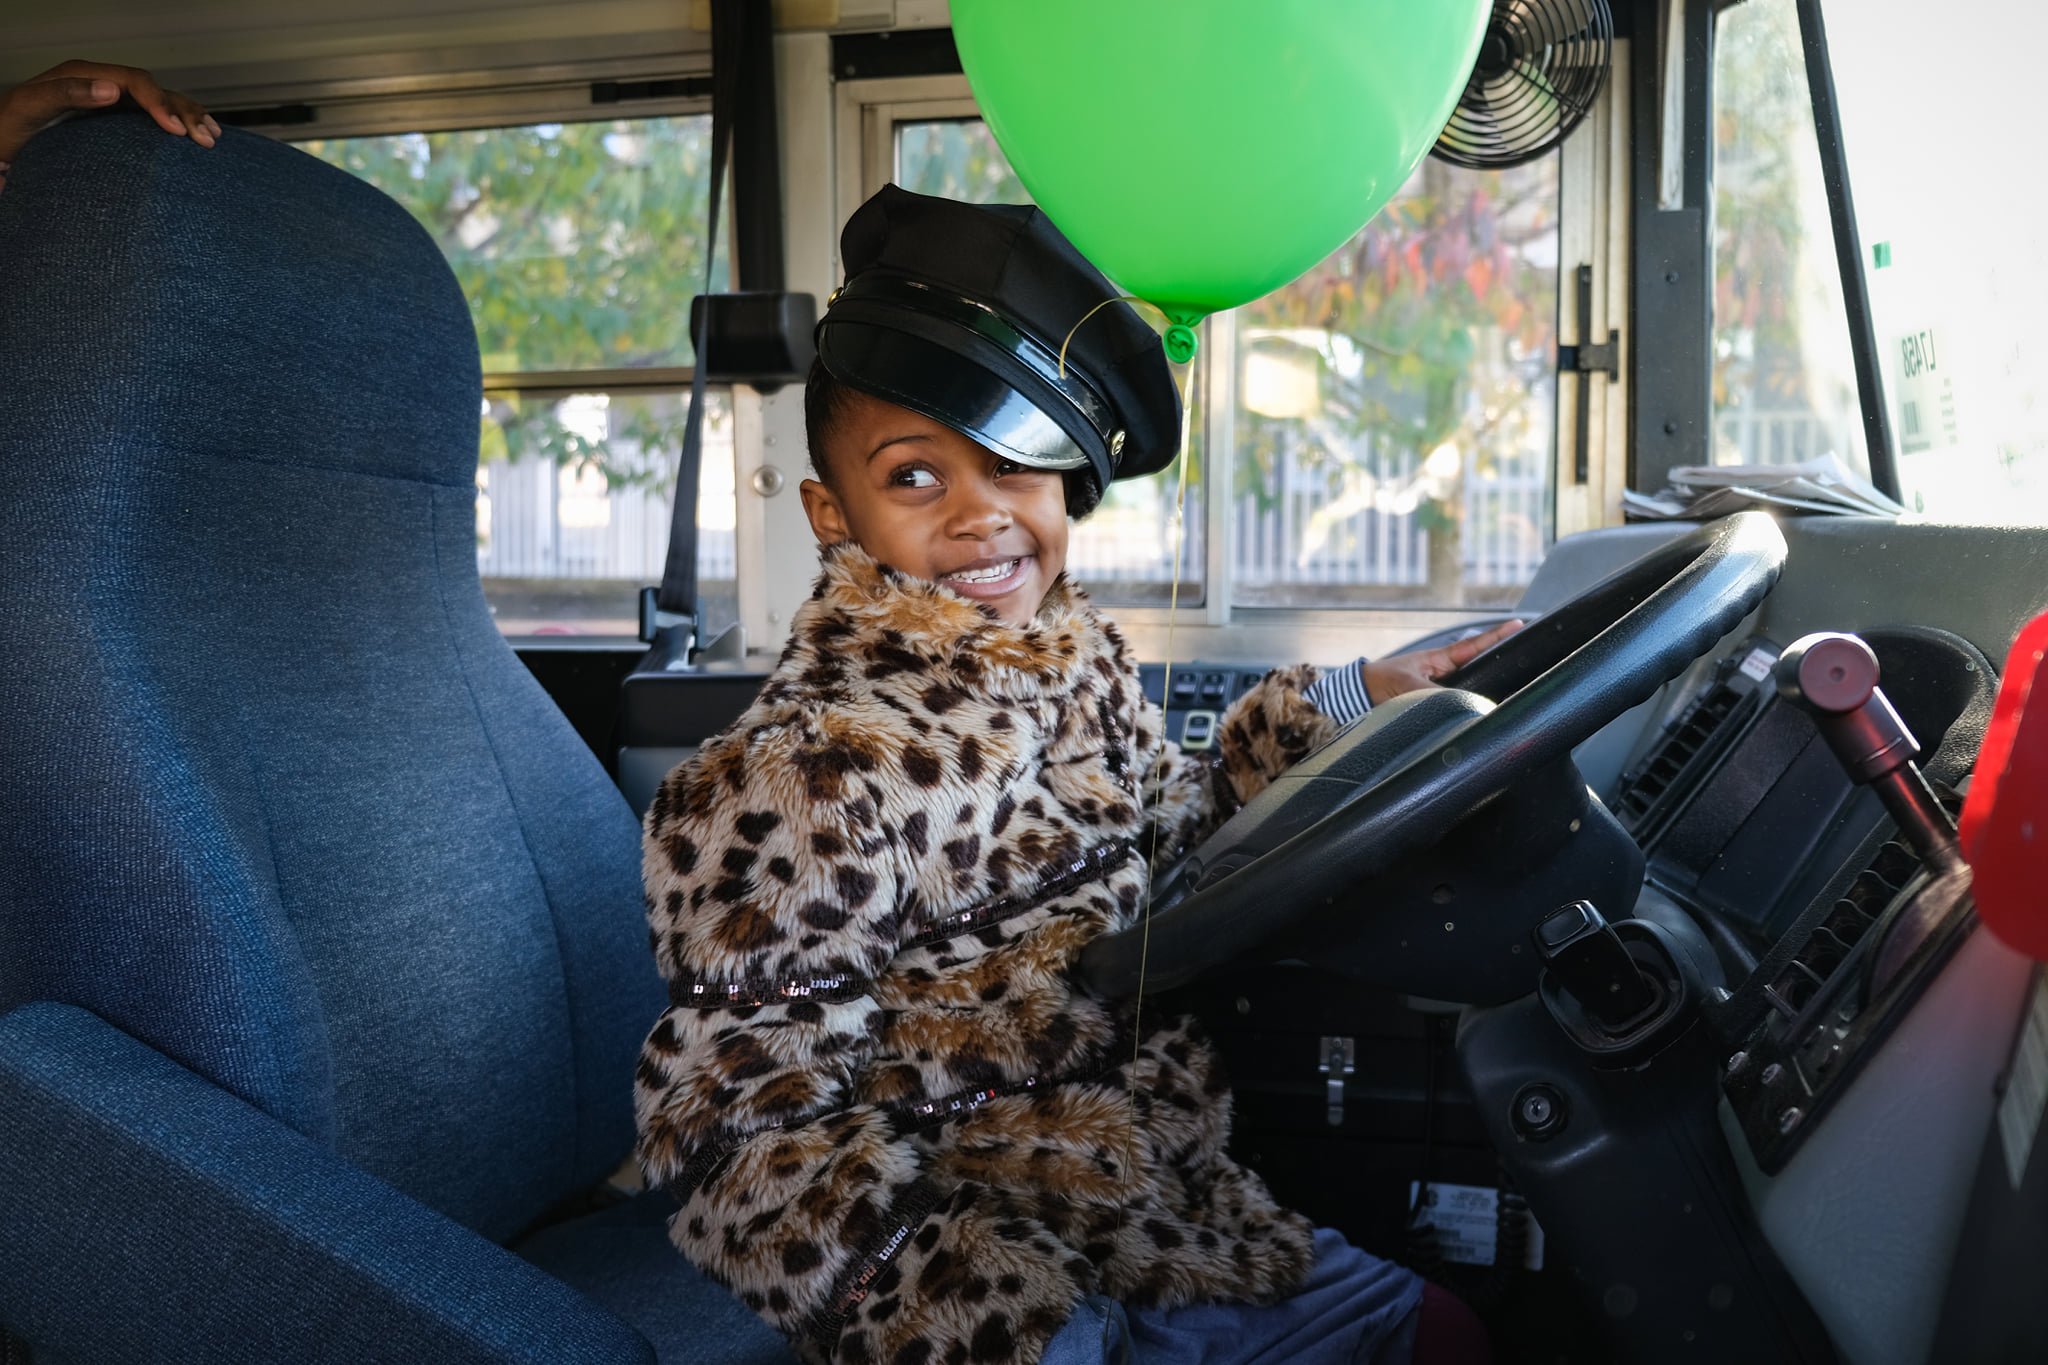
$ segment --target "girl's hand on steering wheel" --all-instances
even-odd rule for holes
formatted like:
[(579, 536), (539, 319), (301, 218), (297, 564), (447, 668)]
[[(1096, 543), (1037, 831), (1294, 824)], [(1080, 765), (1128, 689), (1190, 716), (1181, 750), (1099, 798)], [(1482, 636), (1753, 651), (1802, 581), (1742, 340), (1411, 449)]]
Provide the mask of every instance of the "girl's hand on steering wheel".
[(4, 188), (7, 166), (31, 137), (77, 112), (114, 107), (125, 94), (153, 118), (167, 133), (189, 137), (203, 148), (214, 146), (221, 128), (201, 105), (180, 93), (164, 90), (147, 71), (125, 66), (69, 60), (42, 73), (0, 95), (0, 188)]
[(1503, 623), (1481, 633), (1442, 647), (1369, 661), (1362, 669), (1369, 700), (1376, 705), (1407, 692), (1435, 686), (1438, 678), (1455, 670), (1522, 628), (1524, 623), (1519, 619)]

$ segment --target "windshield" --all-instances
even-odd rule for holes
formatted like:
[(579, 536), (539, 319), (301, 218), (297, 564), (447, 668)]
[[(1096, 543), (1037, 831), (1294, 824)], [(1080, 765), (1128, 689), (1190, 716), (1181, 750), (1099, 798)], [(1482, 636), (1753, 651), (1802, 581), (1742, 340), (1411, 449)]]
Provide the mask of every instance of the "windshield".
[(2048, 35), (2048, 11), (2003, 0), (1960, 0), (1934, 8), (1919, 0), (1837, 0), (1825, 6), (1825, 24), (1901, 487), (1907, 506), (1941, 520), (2007, 524), (2048, 524), (2048, 219), (2033, 151), (2042, 129), (2037, 64)]

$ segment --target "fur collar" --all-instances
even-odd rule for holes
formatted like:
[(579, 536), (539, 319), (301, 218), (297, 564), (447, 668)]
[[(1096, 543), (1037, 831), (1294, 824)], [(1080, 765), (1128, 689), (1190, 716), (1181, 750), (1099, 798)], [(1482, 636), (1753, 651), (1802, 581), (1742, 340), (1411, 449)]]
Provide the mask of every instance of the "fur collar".
[(1055, 578), (1032, 624), (1021, 626), (1005, 623), (988, 605), (973, 601), (938, 583), (916, 578), (878, 561), (856, 543), (847, 541), (821, 547), (821, 571), (812, 595), (792, 620), (792, 645), (804, 640), (824, 654), (845, 648), (895, 648), (969, 674), (1028, 676), (1040, 686), (1060, 690), (1073, 680), (1074, 671), (1101, 654), (1125, 655), (1123, 637), (1063, 572)]

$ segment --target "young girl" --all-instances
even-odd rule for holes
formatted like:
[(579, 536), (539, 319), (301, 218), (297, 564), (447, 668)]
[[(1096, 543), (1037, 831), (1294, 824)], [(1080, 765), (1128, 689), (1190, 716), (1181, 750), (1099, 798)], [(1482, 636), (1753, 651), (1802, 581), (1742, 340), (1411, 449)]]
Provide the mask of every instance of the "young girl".
[(1111, 478), (1156, 471), (1176, 452), (1180, 404), (1157, 337), (1122, 303), (1105, 282), (1036, 210), (931, 200), (890, 187), (853, 215), (841, 245), (848, 278), (821, 321), (806, 410), (816, 479), (801, 488), (824, 568), (774, 672), (748, 713), (667, 778), (646, 817), (645, 874), (653, 946), (673, 1001), (648, 1038), (636, 1076), (641, 1158), (650, 1181), (675, 1194), (674, 1242), (815, 1360), (862, 1362), (1101, 1360), (1104, 1325), (1130, 1331), (1153, 1359), (1395, 1361), (1439, 1333), (1416, 1314), (1422, 1283), (1276, 1206), (1259, 1178), (1225, 1156), (1229, 1098), (1217, 1061), (1191, 1022), (1086, 995), (1069, 970), (1092, 937), (1130, 924), (1145, 904), (1150, 861), (1171, 859), (1367, 705), (1466, 661), (1500, 634), (1390, 663), (1277, 670), (1229, 710), (1212, 759), (1170, 745), (1123, 638), (1064, 575), (1069, 516), (1085, 515)]

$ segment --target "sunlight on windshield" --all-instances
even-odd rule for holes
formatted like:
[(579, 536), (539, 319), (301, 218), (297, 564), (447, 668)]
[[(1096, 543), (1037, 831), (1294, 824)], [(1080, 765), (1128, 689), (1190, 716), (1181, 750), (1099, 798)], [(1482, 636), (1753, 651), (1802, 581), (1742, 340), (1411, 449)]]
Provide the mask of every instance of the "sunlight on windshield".
[(1711, 381), (1714, 406), (1714, 464), (1789, 465), (1833, 454), (1859, 473), (1869, 470), (1850, 334), (1794, 0), (1748, 0), (1724, 11), (1717, 20), (1714, 59), (1714, 325)]
[(1944, 520), (2012, 524), (2048, 524), (2048, 218), (2032, 151), (2040, 124), (2038, 57), (2048, 36), (2048, 10), (2001, 0), (1962, 0), (1937, 8), (1904, 0), (1858, 0), (1827, 5), (1826, 21), (1886, 395), (1907, 505)]

